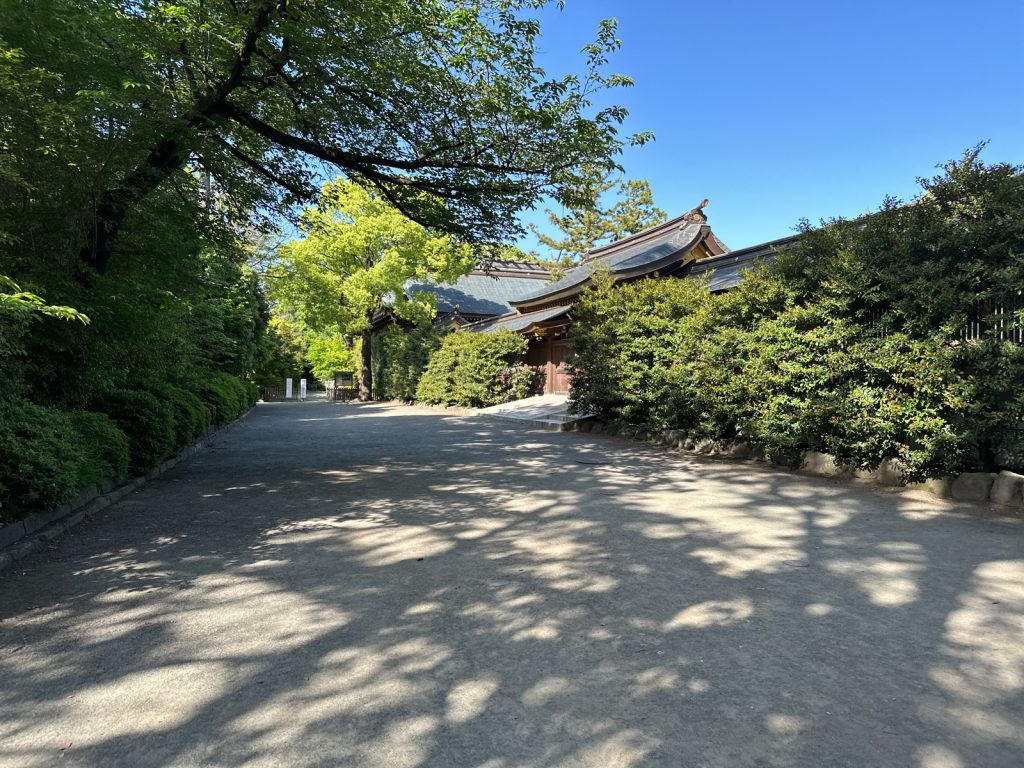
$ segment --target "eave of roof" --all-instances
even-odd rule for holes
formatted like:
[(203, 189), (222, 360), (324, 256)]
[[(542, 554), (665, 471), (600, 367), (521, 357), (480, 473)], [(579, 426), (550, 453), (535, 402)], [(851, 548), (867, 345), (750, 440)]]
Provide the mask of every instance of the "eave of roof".
[[(712, 233), (702, 218), (696, 220), (688, 219), (685, 216), (591, 252), (593, 256), (561, 279), (509, 303), (521, 311), (530, 311), (532, 307), (555, 302), (568, 300), (577, 295), (589, 284), (596, 269), (607, 269), (616, 280), (623, 280), (663, 270), (677, 264), (699, 243), (706, 240)], [(721, 243), (715, 239), (715, 247)]]
[(568, 314), (572, 308), (568, 306), (559, 306), (521, 314), (513, 312), (494, 318), (464, 326), (464, 330), (476, 332), (490, 332), (505, 328), (514, 332), (524, 332), (543, 322), (553, 320)]
[(793, 235), (733, 251), (729, 253), (692, 262), (682, 275), (688, 278), (695, 278), (710, 273), (708, 283), (710, 290), (717, 292), (734, 288), (742, 282), (742, 270), (749, 269), (757, 260), (772, 261), (777, 253), (793, 246), (799, 239), (800, 235)]

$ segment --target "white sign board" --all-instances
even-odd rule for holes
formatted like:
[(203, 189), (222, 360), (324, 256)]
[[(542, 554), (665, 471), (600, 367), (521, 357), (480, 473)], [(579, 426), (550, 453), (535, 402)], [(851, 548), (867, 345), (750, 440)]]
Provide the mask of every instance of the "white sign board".
[(292, 399), (293, 395), (293, 382), (292, 378), (287, 378), (285, 381), (285, 399)]
[(299, 400), (306, 400), (307, 390), (307, 380), (303, 377), (299, 382)]

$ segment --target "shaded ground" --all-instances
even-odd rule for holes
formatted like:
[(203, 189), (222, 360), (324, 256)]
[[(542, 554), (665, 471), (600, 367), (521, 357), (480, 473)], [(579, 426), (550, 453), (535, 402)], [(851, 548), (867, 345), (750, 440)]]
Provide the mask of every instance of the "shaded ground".
[(1024, 527), (1016, 520), (959, 512), (951, 505), (779, 472), (686, 458), (607, 437), (545, 432), (409, 408), (291, 403), (260, 407), (220, 441), (0, 578), (0, 766), (366, 766), (370, 768), (616, 766), (1021, 766), (1024, 752)]

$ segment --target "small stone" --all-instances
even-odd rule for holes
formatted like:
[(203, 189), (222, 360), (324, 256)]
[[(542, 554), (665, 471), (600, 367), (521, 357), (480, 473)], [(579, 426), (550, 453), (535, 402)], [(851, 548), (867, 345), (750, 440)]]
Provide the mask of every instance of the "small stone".
[(878, 466), (875, 480), (878, 484), (886, 486), (900, 486), (905, 485), (905, 475), (902, 464), (896, 459), (884, 459)]
[(731, 458), (742, 459), (750, 458), (753, 452), (751, 447), (748, 443), (742, 442), (736, 442), (728, 449), (728, 454)]
[(801, 468), (814, 474), (830, 477), (834, 477), (841, 476), (847, 473), (845, 469), (837, 464), (834, 456), (826, 453), (815, 451), (810, 451), (804, 454)]
[(951, 498), (951, 489), (954, 478), (943, 477), (941, 478), (931, 478), (919, 483), (913, 483), (910, 487), (914, 489), (925, 491), (940, 498)]
[(986, 501), (996, 478), (996, 473), (980, 472), (972, 472), (959, 475), (953, 482), (951, 489), (952, 498), (961, 501)]

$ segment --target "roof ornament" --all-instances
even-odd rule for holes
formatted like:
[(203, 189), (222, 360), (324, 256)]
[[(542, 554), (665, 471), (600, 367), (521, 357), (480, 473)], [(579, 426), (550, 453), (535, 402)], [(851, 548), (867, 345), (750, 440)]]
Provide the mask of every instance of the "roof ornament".
[(709, 200), (705, 198), (696, 206), (681, 217), (683, 222), (679, 228), (682, 228), (693, 222), (707, 223), (707, 218), (702, 209), (709, 204)]

